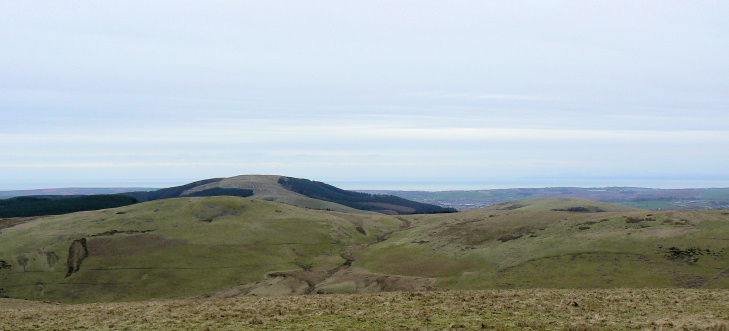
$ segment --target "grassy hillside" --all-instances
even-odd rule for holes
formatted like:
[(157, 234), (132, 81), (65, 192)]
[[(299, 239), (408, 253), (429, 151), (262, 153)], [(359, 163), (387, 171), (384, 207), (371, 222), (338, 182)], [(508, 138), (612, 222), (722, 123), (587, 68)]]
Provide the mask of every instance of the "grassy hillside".
[[(274, 271), (295, 270), (327, 273), (348, 262), (342, 254), (345, 247), (375, 242), (378, 236), (401, 225), (401, 221), (384, 215), (367, 215), (308, 210), (283, 204), (236, 197), (208, 197), (159, 200), (120, 208), (39, 218), (1, 229), (0, 237), (0, 296), (70, 302), (137, 300), (156, 298), (184, 298), (212, 293), (237, 285), (267, 280), (267, 273)], [(85, 237), (89, 257), (81, 260), (78, 272), (68, 272), (67, 261), (75, 242)], [(268, 279), (284, 279), (286, 274), (279, 277), (268, 275)]]
[[(408, 215), (356, 214), (313, 210), (277, 203), (238, 197), (197, 197), (159, 200), (120, 208), (33, 219), (0, 220), (0, 296), (70, 302), (143, 300), (153, 298), (228, 297), (324, 293), (355, 293), (389, 291), (420, 291), (439, 288), (462, 289), (521, 288), (671, 288), (729, 288), (729, 211), (650, 211), (581, 199), (543, 199), (527, 200), (457, 213)], [(89, 256), (81, 260), (86, 248)]]
[(542, 198), (540, 199), (531, 199), (507, 202), (483, 208), (484, 211), (500, 211), (517, 210), (522, 212), (566, 211), (573, 212), (628, 212), (641, 211), (641, 209), (597, 201), (581, 198)]
[[(354, 266), (381, 273), (437, 278), (436, 286), (452, 288), (573, 287), (694, 287), (729, 288), (729, 213), (722, 211), (648, 211), (578, 199), (538, 199), (521, 201), (447, 215), (416, 215), (408, 218), (413, 225), (411, 229), (395, 233), (385, 241), (357, 252)], [(585, 212), (555, 211), (555, 209), (569, 210), (573, 206), (590, 210), (607, 210), (603, 212)]]

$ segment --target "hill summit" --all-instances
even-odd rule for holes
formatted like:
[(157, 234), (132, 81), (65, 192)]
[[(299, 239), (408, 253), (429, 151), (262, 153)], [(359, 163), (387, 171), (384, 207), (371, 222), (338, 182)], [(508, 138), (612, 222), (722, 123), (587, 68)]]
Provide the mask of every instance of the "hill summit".
[(273, 175), (243, 175), (227, 178), (215, 178), (198, 181), (184, 185), (148, 192), (139, 192), (123, 193), (135, 198), (141, 202), (168, 198), (206, 196), (217, 196), (226, 195), (244, 197), (250, 197), (262, 200), (278, 202), (305, 208), (359, 213), (366, 212), (374, 212), (393, 215), (398, 214), (413, 214), (455, 212), (455, 209), (413, 201), (391, 195), (381, 194), (373, 194), (344, 190), (322, 182), (305, 179)]

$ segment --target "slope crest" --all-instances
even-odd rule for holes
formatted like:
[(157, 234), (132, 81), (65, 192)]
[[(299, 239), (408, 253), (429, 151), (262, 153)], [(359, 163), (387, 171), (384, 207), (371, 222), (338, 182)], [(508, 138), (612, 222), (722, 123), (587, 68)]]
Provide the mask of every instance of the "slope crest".
[(485, 210), (492, 210), (496, 211), (503, 210), (515, 210), (536, 212), (541, 211), (556, 211), (579, 212), (626, 212), (641, 211), (642, 209), (614, 204), (610, 203), (582, 198), (539, 198), (537, 199), (530, 199), (506, 202), (483, 208)]

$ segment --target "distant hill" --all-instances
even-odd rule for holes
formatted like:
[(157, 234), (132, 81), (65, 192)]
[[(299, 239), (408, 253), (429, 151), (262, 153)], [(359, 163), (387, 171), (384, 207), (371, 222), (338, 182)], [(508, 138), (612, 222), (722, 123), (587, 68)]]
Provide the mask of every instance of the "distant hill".
[(455, 209), (417, 202), (390, 195), (376, 195), (344, 190), (335, 187), (321, 182), (304, 179), (271, 175), (244, 175), (227, 178), (218, 178), (203, 180), (180, 186), (147, 192), (137, 192), (123, 193), (142, 201), (179, 197), (229, 195), (233, 196), (250, 197), (263, 200), (279, 202), (302, 207), (314, 209), (361, 213), (366, 212), (374, 212), (386, 214), (404, 214), (454, 212)]
[[(228, 178), (214, 178), (202, 180), (179, 186), (154, 190), (124, 192), (117, 195), (96, 195), (84, 196), (50, 195), (17, 197), (0, 201), (0, 217), (21, 217), (64, 214), (65, 213), (112, 208), (142, 202), (183, 197), (222, 196), (252, 197), (258, 199), (280, 202), (306, 208), (357, 213), (406, 214), (455, 212), (455, 209), (413, 201), (390, 195), (372, 194), (343, 190), (321, 182), (289, 177), (265, 175), (244, 175)], [(59, 189), (57, 190), (40, 190), (36, 192), (69, 193), (73, 190)]]
[(22, 196), (72, 196), (91, 195), (112, 194), (139, 191), (145, 191), (156, 190), (152, 188), (131, 187), (123, 188), (84, 188), (73, 187), (69, 188), (58, 188), (44, 189), (22, 190), (0, 191), (0, 199), (4, 199)]

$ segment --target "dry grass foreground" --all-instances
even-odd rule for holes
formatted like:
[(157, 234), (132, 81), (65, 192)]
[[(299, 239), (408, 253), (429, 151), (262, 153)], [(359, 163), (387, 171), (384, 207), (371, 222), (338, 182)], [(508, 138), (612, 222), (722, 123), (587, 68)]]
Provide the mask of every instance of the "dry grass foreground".
[(200, 330), (277, 329), (304, 330), (343, 329), (440, 330), (444, 329), (595, 330), (651, 329), (656, 330), (729, 330), (729, 290), (651, 289), (621, 289), (579, 290), (528, 289), (524, 290), (494, 290), (407, 292), (364, 294), (275, 297), (246, 297), (230, 299), (203, 299), (84, 304), (53, 304), (0, 298), (0, 330), (38, 329), (47, 330), (97, 329), (104, 330), (137, 330), (195, 329)]

